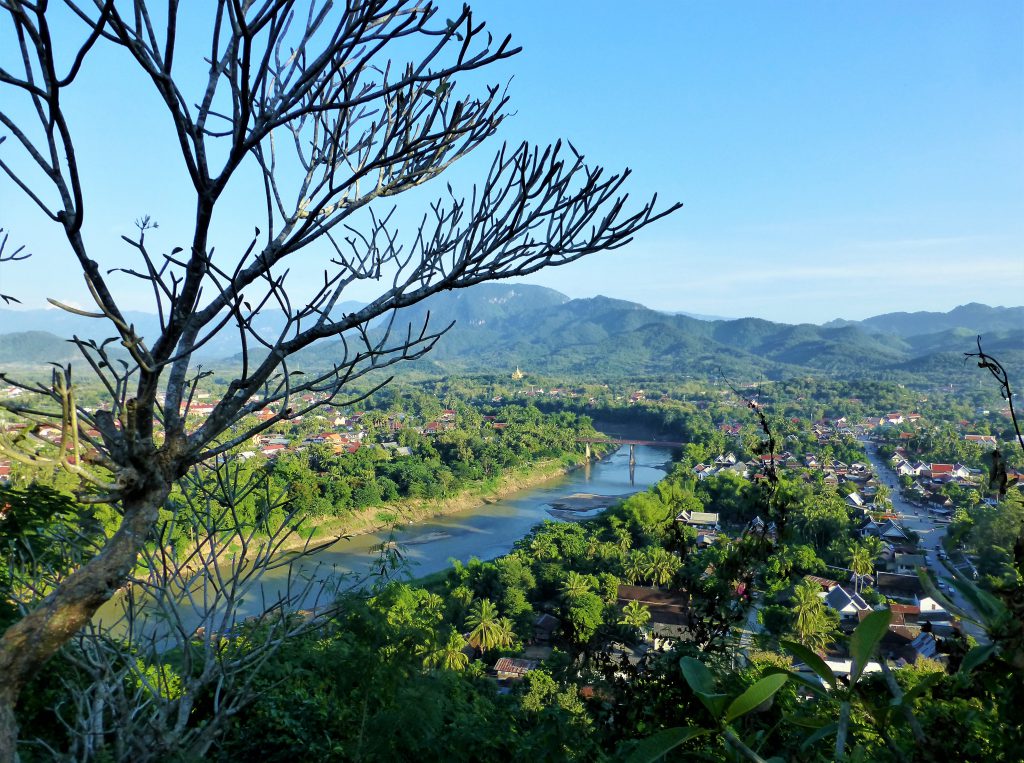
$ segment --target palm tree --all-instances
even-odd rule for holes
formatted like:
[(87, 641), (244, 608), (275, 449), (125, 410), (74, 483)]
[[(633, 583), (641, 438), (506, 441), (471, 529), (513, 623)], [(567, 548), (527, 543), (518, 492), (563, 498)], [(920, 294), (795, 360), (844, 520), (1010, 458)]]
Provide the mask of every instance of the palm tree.
[(463, 651), (468, 642), (453, 628), (449, 633), (447, 641), (434, 651), (428, 655), (425, 661), (427, 667), (437, 667), (445, 670), (460, 671), (469, 665), (469, 656)]
[(828, 643), (827, 637), (828, 629), (824, 609), (824, 604), (818, 593), (820, 587), (810, 581), (805, 581), (796, 586), (792, 600), (794, 619), (794, 631), (798, 641), (811, 648), (821, 648)]
[(651, 579), (655, 586), (661, 587), (670, 583), (681, 564), (680, 560), (660, 546), (655, 546), (647, 553), (646, 566), (646, 576)]
[(530, 552), (534, 559), (540, 561), (557, 558), (558, 554), (558, 549), (552, 540), (546, 536), (542, 536), (532, 539), (529, 546)]
[(866, 548), (872, 561), (876, 561), (881, 554), (884, 548), (884, 543), (879, 537), (869, 535), (862, 541), (862, 545)]
[(484, 598), (473, 603), (466, 618), (466, 627), (471, 628), (468, 639), (469, 644), (485, 653), (487, 649), (498, 648), (508, 645), (511, 641), (511, 621), (506, 618), (499, 618), (497, 607), (488, 599)]
[(625, 527), (616, 527), (614, 530), (614, 542), (622, 553), (625, 554), (631, 549), (633, 540), (630, 531)]
[(623, 562), (623, 574), (625, 579), (630, 585), (634, 585), (645, 577), (647, 566), (646, 555), (642, 552), (637, 550), (633, 550), (628, 553)]
[(515, 639), (514, 622), (508, 617), (500, 617), (497, 622), (497, 631), (495, 635), (495, 648), (507, 648), (511, 647)]
[(586, 577), (574, 571), (569, 571), (562, 585), (561, 590), (563, 597), (570, 600), (575, 599), (585, 593), (590, 591), (591, 587), (589, 582)]
[(855, 575), (855, 590), (859, 591), (861, 586), (862, 577), (871, 574), (874, 570), (874, 558), (867, 546), (859, 544), (850, 547), (850, 557), (849, 564), (851, 572)]
[(629, 601), (623, 608), (622, 617), (619, 622), (620, 624), (642, 629), (651, 619), (651, 614), (649, 608), (637, 601)]

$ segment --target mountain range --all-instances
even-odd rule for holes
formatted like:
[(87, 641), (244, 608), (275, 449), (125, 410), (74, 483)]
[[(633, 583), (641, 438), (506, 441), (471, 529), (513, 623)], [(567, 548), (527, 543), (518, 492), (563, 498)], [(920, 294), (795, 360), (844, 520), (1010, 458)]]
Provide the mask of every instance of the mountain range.
[[(964, 372), (964, 353), (976, 350), (976, 337), (1018, 377), (1024, 369), (1024, 307), (994, 307), (973, 303), (942, 313), (891, 313), (857, 321), (836, 320), (823, 325), (778, 323), (755, 318), (705, 320), (681, 313), (668, 315), (636, 303), (604, 297), (573, 299), (548, 288), (527, 285), (481, 284), (470, 289), (439, 294), (401, 312), (393, 325), (402, 336), (408, 323), (416, 333), (429, 314), (432, 329), (455, 323), (427, 357), (410, 365), (424, 373), (509, 372), (517, 366), (538, 373), (592, 377), (670, 375), (749, 377), (754, 374), (775, 377), (808, 373), (902, 379), (915, 376), (958, 377)], [(59, 339), (55, 333), (88, 335), (89, 319), (48, 311), (0, 311), (0, 363), (36, 363), (69, 358), (75, 347)], [(201, 357), (226, 362), (239, 350), (236, 337), (227, 332), (202, 350)], [(300, 358), (300, 364), (312, 368), (339, 354), (328, 343)], [(129, 316), (143, 336), (157, 328), (156, 318), (142, 313)], [(284, 318), (270, 313), (260, 320), (266, 330), (279, 328)], [(345, 303), (338, 311), (355, 310), (359, 303)]]

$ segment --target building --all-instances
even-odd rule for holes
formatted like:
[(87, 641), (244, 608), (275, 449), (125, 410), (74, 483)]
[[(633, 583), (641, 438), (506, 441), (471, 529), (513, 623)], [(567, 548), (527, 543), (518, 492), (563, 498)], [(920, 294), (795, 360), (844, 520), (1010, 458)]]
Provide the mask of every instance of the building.
[(718, 513), (710, 512), (701, 512), (685, 510), (676, 517), (676, 521), (699, 530), (713, 530), (717, 531), (719, 528), (719, 517)]

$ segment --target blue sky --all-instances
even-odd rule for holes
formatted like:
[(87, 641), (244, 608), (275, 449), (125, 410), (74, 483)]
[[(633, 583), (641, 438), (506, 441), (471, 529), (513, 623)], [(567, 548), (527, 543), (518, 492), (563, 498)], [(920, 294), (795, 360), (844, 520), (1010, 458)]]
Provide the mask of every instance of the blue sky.
[[(684, 210), (644, 232), (630, 246), (529, 278), (578, 298), (602, 294), (640, 302), (658, 309), (731, 316), (751, 315), (788, 322), (857, 318), (897, 310), (946, 310), (965, 302), (1024, 305), (1024, 3), (1013, 2), (653, 2), (644, 4), (518, 1), (477, 3), (476, 12), (496, 34), (509, 31), (525, 51), (492, 72), (493, 82), (511, 78), (512, 116), (499, 136), (509, 141), (569, 139), (592, 160), (613, 169), (632, 167), (631, 193), (685, 202)], [(161, 220), (160, 243), (173, 247), (189, 216), (181, 169), (170, 151), (153, 150), (167, 136), (157, 105), (141, 95), (144, 83), (119, 78), (125, 67), (103, 54), (86, 71), (74, 126), (80, 133), (79, 151), (96, 197), (90, 233), (109, 266), (127, 253), (117, 239), (141, 213)], [(17, 293), (28, 306), (40, 306), (45, 295), (86, 304), (85, 293), (65, 251), (7, 181), (0, 181), (0, 224), (37, 253), (35, 263), (0, 265), (0, 291)], [(496, 144), (452, 174), (466, 183)]]

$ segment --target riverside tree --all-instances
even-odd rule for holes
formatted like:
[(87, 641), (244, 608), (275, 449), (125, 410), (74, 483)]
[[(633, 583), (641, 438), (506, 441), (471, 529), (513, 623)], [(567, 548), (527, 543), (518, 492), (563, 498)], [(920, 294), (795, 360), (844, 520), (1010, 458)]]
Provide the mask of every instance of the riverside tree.
[[(93, 304), (81, 312), (103, 325), (109, 341), (76, 340), (91, 379), (107, 390), (103, 406), (87, 409), (76, 401), (79, 380), (69, 366), (57, 369), (48, 385), (3, 379), (35, 394), (34, 403), (2, 405), (35, 425), (54, 424), (62, 434), (55, 450), (38, 451), (31, 432), (9, 455), (37, 462), (46, 457), (81, 479), (80, 501), (114, 506), (120, 526), (0, 637), (0, 760), (14, 757), (14, 707), (25, 684), (130, 577), (175, 483), (198, 464), (214, 462), (256, 434), (327, 401), (342, 402), (352, 383), (368, 373), (429, 352), (446, 327), (404, 326), (396, 312), (438, 292), (535, 272), (624, 244), (641, 228), (673, 210), (651, 201), (628, 208), (623, 190), (628, 170), (612, 175), (586, 163), (572, 145), (500, 145), (480, 180), (463, 196), (449, 186), (423, 206), (411, 235), (400, 236), (391, 198), (429, 182), (495, 135), (507, 112), (508, 98), (498, 84), (462, 92), (463, 80), (479, 81), (478, 71), (518, 53), (509, 38), (493, 38), (466, 5), (447, 18), (433, 5), (400, 0), (353, 0), (343, 3), (289, 0), (225, 0), (182, 8), (176, 0), (155, 4), (114, 0), (0, 0), (0, 164), (9, 190), (22, 192), (66, 237), (72, 266), (80, 269)], [(137, 235), (125, 238), (130, 259), (109, 259), (109, 242), (82, 227), (93, 206), (76, 152), (76, 134), (66, 106), (85, 66), (105, 48), (123, 70), (141, 71), (160, 100), (175, 140), (159, 150), (179, 153), (194, 194), (187, 237), (164, 252), (153, 246), (150, 217), (139, 218)], [(224, 331), (238, 336), (242, 360), (210, 414), (198, 422), (188, 414), (201, 378), (194, 354)], [(236, 241), (216, 226), (228, 195), (249, 192), (252, 236)], [(141, 289), (151, 292), (160, 330), (143, 336), (125, 315), (124, 297)], [(316, 255), (329, 262), (312, 290), (287, 280), (293, 261)], [(300, 375), (294, 356), (314, 344), (333, 354), (330, 370)], [(335, 309), (359, 282), (373, 282), (380, 292), (363, 307), (346, 312)], [(268, 335), (259, 319), (272, 310), (283, 313), (283, 327)], [(181, 61), (202, 55), (198, 81)]]

